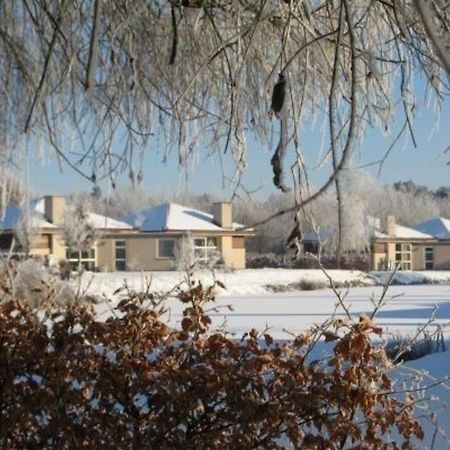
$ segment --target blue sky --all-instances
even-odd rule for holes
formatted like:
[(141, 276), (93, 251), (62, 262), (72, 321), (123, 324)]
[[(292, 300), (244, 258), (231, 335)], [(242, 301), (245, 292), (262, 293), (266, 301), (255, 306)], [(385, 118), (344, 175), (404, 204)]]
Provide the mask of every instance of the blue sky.
[[(443, 151), (450, 146), (450, 98), (443, 103), (439, 128), (437, 126), (435, 113), (424, 106), (417, 108), (415, 123), (416, 149), (409, 138), (402, 138), (393, 150), (384, 165), (379, 178), (380, 183), (411, 180), (418, 184), (422, 184), (434, 189), (442, 185), (450, 185), (450, 166), (446, 165), (450, 158), (450, 150), (446, 155)], [(159, 194), (182, 193), (211, 193), (223, 199), (229, 198), (234, 190), (228, 185), (225, 189), (222, 174), (222, 165), (228, 177), (233, 174), (233, 163), (230, 155), (207, 157), (200, 155), (187, 171), (180, 171), (177, 166), (178, 160), (176, 153), (169, 156), (166, 163), (162, 163), (163, 151), (154, 151), (153, 145), (153, 150), (145, 152), (143, 188), (147, 191)], [(56, 161), (50, 158), (46, 163), (42, 163), (31, 157), (29, 164), (29, 183), (36, 194), (68, 194), (74, 191), (84, 190), (90, 191), (94, 185), (81, 177), (68, 167), (63, 167), (62, 173)], [(272, 182), (270, 160), (276, 142), (270, 147), (260, 145), (253, 136), (248, 135), (248, 165), (243, 179), (245, 187), (262, 200), (277, 191)], [(310, 180), (317, 186), (329, 176), (329, 168), (320, 170), (315, 169), (321, 157), (322, 135), (321, 127), (316, 125), (313, 129), (302, 131), (302, 150), (309, 167)], [(365, 165), (378, 160), (383, 156), (393, 138), (383, 136), (377, 130), (369, 130), (364, 141), (354, 156), (353, 165)], [(117, 179), (118, 188), (123, 188), (129, 184), (126, 174)], [(379, 166), (374, 166), (365, 169), (377, 178)], [(104, 194), (112, 191), (106, 182), (100, 185)], [(273, 122), (275, 136), (277, 123)], [(400, 123), (400, 116), (395, 121)]]

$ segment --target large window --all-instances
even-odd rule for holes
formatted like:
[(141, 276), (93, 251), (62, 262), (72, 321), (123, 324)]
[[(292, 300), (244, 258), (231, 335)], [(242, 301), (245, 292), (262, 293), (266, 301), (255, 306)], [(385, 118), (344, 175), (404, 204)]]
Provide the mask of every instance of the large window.
[(411, 270), (411, 244), (396, 244), (395, 247), (395, 259), (398, 264), (399, 262), (399, 269), (402, 270)]
[(127, 269), (127, 260), (126, 241), (124, 240), (117, 240), (119, 241), (115, 241), (115, 270), (118, 271), (126, 271)]
[(77, 270), (80, 261), (81, 265), (85, 270), (94, 271), (96, 266), (95, 248), (91, 248), (90, 250), (80, 252), (76, 250), (67, 250), (66, 255), (67, 260), (69, 261), (73, 270)]
[(173, 239), (159, 239), (158, 241), (157, 252), (157, 257), (170, 259), (174, 258), (175, 254), (175, 240)]
[(434, 268), (434, 251), (433, 247), (425, 247), (424, 249), (425, 269), (426, 270), (433, 270)]
[(209, 259), (213, 252), (217, 251), (217, 238), (213, 237), (204, 237), (198, 238), (198, 237), (194, 239), (194, 252), (197, 260), (204, 263), (208, 262)]

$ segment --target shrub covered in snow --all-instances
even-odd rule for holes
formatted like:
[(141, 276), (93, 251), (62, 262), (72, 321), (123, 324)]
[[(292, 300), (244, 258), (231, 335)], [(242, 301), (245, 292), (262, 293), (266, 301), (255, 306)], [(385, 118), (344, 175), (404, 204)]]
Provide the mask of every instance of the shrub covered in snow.
[(33, 310), (44, 309), (50, 307), (65, 308), (77, 303), (89, 303), (93, 301), (92, 297), (88, 299), (84, 292), (77, 293), (71, 285), (64, 281), (60, 280), (45, 267), (39, 258), (30, 258), (19, 262), (10, 260), (3, 260), (0, 266), (0, 301), (5, 302), (13, 300), (18, 301), (26, 305)]
[(39, 307), (48, 296), (49, 292), (48, 277), (41, 262), (36, 259), (28, 259), (18, 263), (12, 283), (12, 291), (14, 298), (26, 302), (30, 307), (35, 308)]

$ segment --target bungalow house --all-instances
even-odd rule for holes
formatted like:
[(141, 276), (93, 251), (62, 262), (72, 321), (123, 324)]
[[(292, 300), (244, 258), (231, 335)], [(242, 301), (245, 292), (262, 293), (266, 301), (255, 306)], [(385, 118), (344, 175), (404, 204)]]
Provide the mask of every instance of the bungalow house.
[[(174, 270), (174, 264), (176, 243), (184, 236), (191, 235), (195, 252), (204, 261), (213, 250), (220, 252), (226, 265), (237, 269), (245, 268), (245, 237), (252, 235), (251, 231), (240, 230), (243, 226), (232, 221), (231, 203), (214, 203), (214, 215), (172, 203), (168, 203), (130, 215), (125, 222), (95, 213), (88, 213), (88, 221), (97, 231), (98, 238), (90, 250), (82, 253), (81, 262), (86, 269), (107, 271), (126, 270)], [(66, 212), (66, 201), (65, 197), (47, 196), (39, 200), (31, 202), (27, 212), (16, 206), (7, 207), (0, 224), (2, 229), (0, 236), (0, 246), (2, 251), (9, 251), (23, 215), (29, 214), (28, 224), (34, 231), (29, 254), (43, 257), (54, 263), (66, 259), (75, 266), (78, 262), (78, 252), (69, 252), (63, 239), (62, 228), (68, 218)]]
[[(70, 251), (66, 247), (63, 237), (62, 228), (67, 217), (66, 210), (66, 197), (54, 196), (47, 196), (40, 199), (31, 201), (26, 207), (12, 206), (7, 207), (0, 222), (1, 231), (0, 238), (0, 248), (3, 253), (11, 250), (15, 253), (21, 252), (21, 247), (16, 243), (13, 247), (14, 239), (20, 231), (21, 224), (25, 221), (32, 234), (30, 241), (30, 255), (45, 258), (51, 265), (63, 260), (69, 260), (75, 268), (78, 263), (79, 256), (78, 252)], [(132, 226), (127, 223), (99, 214), (88, 212), (87, 222), (95, 228), (100, 239), (90, 250), (81, 253), (81, 264), (88, 270), (94, 270), (108, 262), (109, 256), (105, 251), (103, 241), (108, 241), (112, 238), (117, 239), (125, 233), (135, 232)]]
[(372, 270), (381, 270), (391, 267), (398, 263), (401, 270), (450, 270), (450, 220), (442, 218), (435, 218), (416, 224), (409, 228), (396, 224), (394, 215), (387, 218), (387, 226), (385, 230), (375, 235), (372, 244)]
[(127, 221), (140, 231), (128, 237), (127, 244), (131, 265), (147, 270), (171, 270), (174, 266), (175, 251), (177, 242), (184, 237), (189, 236), (193, 243), (195, 253), (200, 260), (206, 261), (210, 252), (219, 251), (226, 266), (238, 269), (245, 268), (245, 238), (254, 234), (251, 230), (242, 230), (243, 225), (233, 222), (232, 217), (232, 203), (220, 203), (214, 203), (214, 212), (211, 214), (173, 203), (165, 203), (152, 208), (134, 213), (127, 217)]
[[(436, 218), (408, 227), (396, 223), (395, 216), (387, 216), (385, 226), (381, 226), (379, 218), (367, 217), (368, 234), (370, 238), (370, 270), (390, 270), (398, 264), (400, 270), (450, 270), (450, 220), (442, 218)], [(317, 252), (319, 242), (326, 242), (330, 237), (330, 233), (325, 230), (319, 230), (319, 234), (311, 232), (305, 233), (303, 244), (305, 251)]]
[(415, 228), (403, 226), (396, 223), (395, 217), (391, 215), (387, 217), (386, 225), (383, 230), (374, 227), (371, 248), (371, 270), (385, 270), (392, 269), (397, 263), (400, 270), (430, 270), (434, 268), (434, 247), (437, 241), (435, 237), (430, 234), (420, 231)]

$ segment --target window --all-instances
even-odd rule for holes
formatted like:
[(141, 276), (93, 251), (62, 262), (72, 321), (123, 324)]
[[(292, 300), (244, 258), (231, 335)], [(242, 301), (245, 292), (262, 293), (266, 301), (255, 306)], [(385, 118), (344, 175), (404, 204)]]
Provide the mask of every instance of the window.
[(96, 253), (95, 248), (91, 248), (90, 250), (84, 251), (79, 252), (78, 250), (71, 250), (67, 249), (66, 254), (66, 258), (71, 264), (72, 270), (77, 270), (79, 262), (80, 262), (82, 266), (85, 270), (94, 271), (96, 266)]
[(425, 269), (426, 270), (433, 270), (434, 268), (434, 248), (432, 247), (425, 247), (424, 249)]
[(395, 247), (395, 259), (399, 264), (399, 269), (402, 270), (411, 270), (411, 244), (396, 244)]
[(126, 241), (122, 240), (118, 241), (115, 241), (115, 270), (118, 271), (126, 271), (127, 269), (127, 260)]
[(194, 238), (194, 253), (196, 257), (199, 262), (208, 262), (210, 256), (213, 252), (217, 251), (217, 238), (213, 237), (203, 237), (199, 238)]
[(158, 241), (157, 252), (157, 257), (160, 258), (174, 258), (175, 254), (175, 240), (173, 239), (159, 239)]

